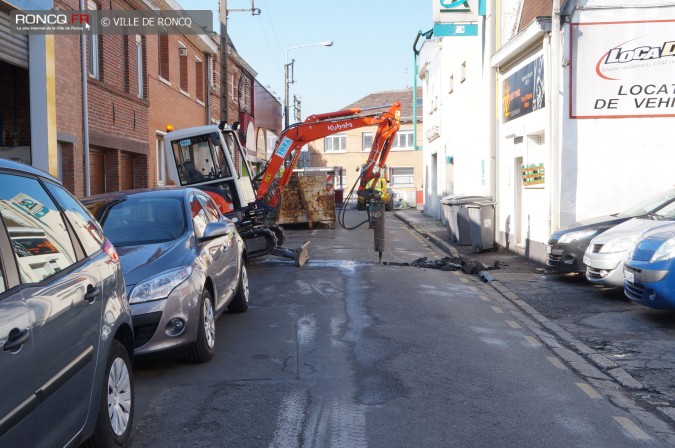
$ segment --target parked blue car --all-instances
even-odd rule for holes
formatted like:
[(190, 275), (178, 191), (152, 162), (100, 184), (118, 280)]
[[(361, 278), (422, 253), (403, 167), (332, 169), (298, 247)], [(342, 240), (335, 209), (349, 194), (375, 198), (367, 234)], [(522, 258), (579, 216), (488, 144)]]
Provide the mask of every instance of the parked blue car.
[(660, 309), (675, 309), (675, 224), (657, 228), (645, 234), (628, 257), (624, 265), (624, 292), (629, 299), (643, 306)]

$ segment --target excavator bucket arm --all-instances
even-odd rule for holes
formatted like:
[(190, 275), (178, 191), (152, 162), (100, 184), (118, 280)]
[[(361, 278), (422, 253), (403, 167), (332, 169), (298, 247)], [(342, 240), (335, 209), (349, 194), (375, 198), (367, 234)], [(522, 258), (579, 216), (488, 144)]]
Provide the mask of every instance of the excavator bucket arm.
[(289, 182), (293, 171), (298, 161), (302, 147), (311, 142), (327, 136), (348, 130), (369, 126), (378, 125), (378, 129), (366, 166), (366, 173), (377, 172), (379, 177), (379, 172), (376, 168), (383, 167), (392, 143), (393, 137), (399, 129), (400, 115), (400, 102), (395, 102), (386, 112), (375, 114), (363, 114), (363, 112), (373, 109), (381, 109), (381, 107), (362, 109), (357, 108), (328, 113), (309, 116), (304, 122), (292, 125), (285, 129), (277, 141), (274, 152), (267, 165), (256, 191), (257, 200), (262, 200), (270, 189), (276, 175), (286, 163), (285, 169), (271, 198), (268, 203), (273, 207), (277, 206), (282, 190)]

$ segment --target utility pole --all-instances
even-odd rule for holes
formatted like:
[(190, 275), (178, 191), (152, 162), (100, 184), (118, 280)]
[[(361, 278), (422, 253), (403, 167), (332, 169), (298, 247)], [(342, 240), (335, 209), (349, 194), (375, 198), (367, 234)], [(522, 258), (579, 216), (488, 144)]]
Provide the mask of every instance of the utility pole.
[(227, 20), (228, 12), (249, 12), (254, 16), (261, 14), (261, 9), (254, 7), (254, 0), (251, 0), (251, 9), (233, 9), (228, 11), (227, 6), (227, 0), (219, 0), (220, 35), (221, 71), (221, 78), (220, 82), (221, 94), (221, 121), (229, 122), (228, 104), (228, 69), (228, 47)]
[[(285, 73), (284, 86), (285, 90), (284, 101), (284, 116), (285, 124), (284, 128), (288, 128), (289, 124), (289, 84), (294, 83), (293, 74), (294, 58), (290, 63), (286, 59), (285, 69)], [(286, 53), (288, 60), (288, 50)]]
[(227, 0), (219, 0), (220, 35), (220, 72), (221, 76), (220, 83), (220, 121), (227, 123), (229, 118), (228, 109), (227, 81), (228, 53), (227, 19)]

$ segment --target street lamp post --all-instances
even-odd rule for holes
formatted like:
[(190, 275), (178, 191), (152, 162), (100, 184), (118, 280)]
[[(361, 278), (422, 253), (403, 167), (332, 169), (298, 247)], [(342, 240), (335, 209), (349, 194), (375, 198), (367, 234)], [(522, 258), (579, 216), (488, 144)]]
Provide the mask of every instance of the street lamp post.
[(333, 45), (333, 41), (324, 41), (322, 42), (309, 44), (288, 48), (286, 51), (286, 62), (284, 68), (285, 75), (284, 82), (285, 94), (284, 105), (285, 127), (286, 129), (289, 125), (289, 85), (295, 81), (289, 79), (289, 71), (295, 60), (292, 60), (289, 64), (288, 55), (291, 50), (313, 46), (325, 46), (329, 47)]

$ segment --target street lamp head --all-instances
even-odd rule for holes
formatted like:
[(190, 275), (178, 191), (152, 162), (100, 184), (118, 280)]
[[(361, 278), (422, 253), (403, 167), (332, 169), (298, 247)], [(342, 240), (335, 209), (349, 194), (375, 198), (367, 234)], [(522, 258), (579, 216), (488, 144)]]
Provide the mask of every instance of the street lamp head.
[(321, 45), (329, 47), (333, 45), (335, 43), (332, 41), (323, 41), (325, 42), (321, 42)]

